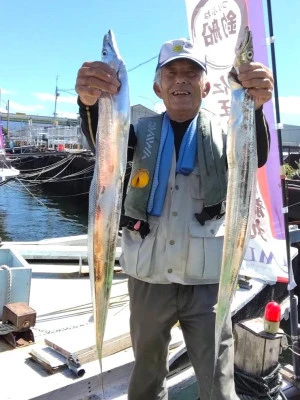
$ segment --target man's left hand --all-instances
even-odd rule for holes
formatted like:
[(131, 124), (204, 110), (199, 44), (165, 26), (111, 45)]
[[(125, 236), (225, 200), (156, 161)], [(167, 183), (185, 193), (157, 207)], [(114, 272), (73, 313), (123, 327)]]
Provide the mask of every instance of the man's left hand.
[(270, 69), (260, 63), (252, 62), (248, 64), (244, 64), (239, 67), (238, 79), (244, 87), (248, 89), (248, 93), (252, 96), (255, 102), (255, 109), (261, 108), (261, 106), (272, 98), (274, 83), (273, 75)]

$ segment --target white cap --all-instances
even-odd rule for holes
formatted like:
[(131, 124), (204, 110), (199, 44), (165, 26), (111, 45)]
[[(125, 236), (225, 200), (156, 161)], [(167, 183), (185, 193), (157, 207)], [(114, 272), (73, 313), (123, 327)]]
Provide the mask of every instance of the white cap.
[(184, 39), (177, 39), (164, 43), (160, 51), (158, 62), (156, 70), (162, 67), (168, 63), (177, 59), (189, 59), (193, 61), (199, 65), (206, 73), (207, 71), (206, 64), (203, 60), (204, 58), (203, 54), (199, 54), (199, 48), (194, 47), (193, 43), (189, 40), (182, 38)]

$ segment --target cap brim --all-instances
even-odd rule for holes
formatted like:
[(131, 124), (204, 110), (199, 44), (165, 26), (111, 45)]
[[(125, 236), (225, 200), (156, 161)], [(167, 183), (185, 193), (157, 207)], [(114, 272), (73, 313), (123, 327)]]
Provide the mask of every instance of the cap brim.
[(188, 55), (177, 55), (179, 56), (175, 56), (163, 62), (158, 64), (156, 70), (162, 67), (175, 60), (180, 59), (186, 59), (191, 60), (197, 64), (207, 73), (207, 69), (206, 64), (202, 62), (199, 60), (195, 59), (195, 58)]

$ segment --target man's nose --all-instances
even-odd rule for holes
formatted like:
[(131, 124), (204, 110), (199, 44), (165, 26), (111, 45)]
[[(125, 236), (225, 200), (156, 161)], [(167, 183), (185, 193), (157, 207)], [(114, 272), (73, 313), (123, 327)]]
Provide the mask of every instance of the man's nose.
[(179, 84), (186, 83), (186, 77), (183, 75), (178, 75), (176, 78), (176, 83)]

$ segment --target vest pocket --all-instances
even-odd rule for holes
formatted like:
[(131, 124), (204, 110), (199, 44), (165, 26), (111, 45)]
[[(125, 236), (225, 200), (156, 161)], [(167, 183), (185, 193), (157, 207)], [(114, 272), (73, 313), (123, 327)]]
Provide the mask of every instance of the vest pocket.
[(204, 197), (203, 190), (201, 190), (200, 179), (200, 171), (198, 166), (195, 166), (194, 170), (191, 173), (189, 178), (191, 179), (190, 190), (191, 197), (194, 199), (204, 199)]
[(142, 242), (142, 239), (139, 233), (135, 231), (132, 231), (126, 228), (122, 228), (122, 254), (119, 261), (121, 265), (124, 269), (126, 273), (132, 276), (135, 276), (136, 267), (137, 263), (138, 252)]
[(146, 278), (151, 276), (153, 271), (154, 267), (155, 260), (153, 258), (154, 248), (156, 239), (156, 235), (158, 227), (158, 224), (150, 223), (150, 232), (142, 242), (140, 247), (138, 251), (137, 259), (136, 272), (136, 276), (139, 278)]
[(127, 228), (123, 228), (122, 235), (122, 247), (123, 253), (120, 258), (120, 262), (126, 273), (131, 276), (139, 278), (143, 278), (150, 277), (153, 269), (154, 262), (152, 258), (153, 250), (155, 242), (158, 224), (150, 223), (150, 232), (145, 239), (141, 238), (139, 233), (134, 231), (128, 230)]
[(197, 222), (191, 222), (188, 227), (189, 231), (189, 239), (188, 254), (186, 268), (186, 273), (189, 278), (218, 281), (219, 279), (222, 258), (223, 246), (223, 236), (224, 232), (222, 220), (207, 221), (203, 227)]

